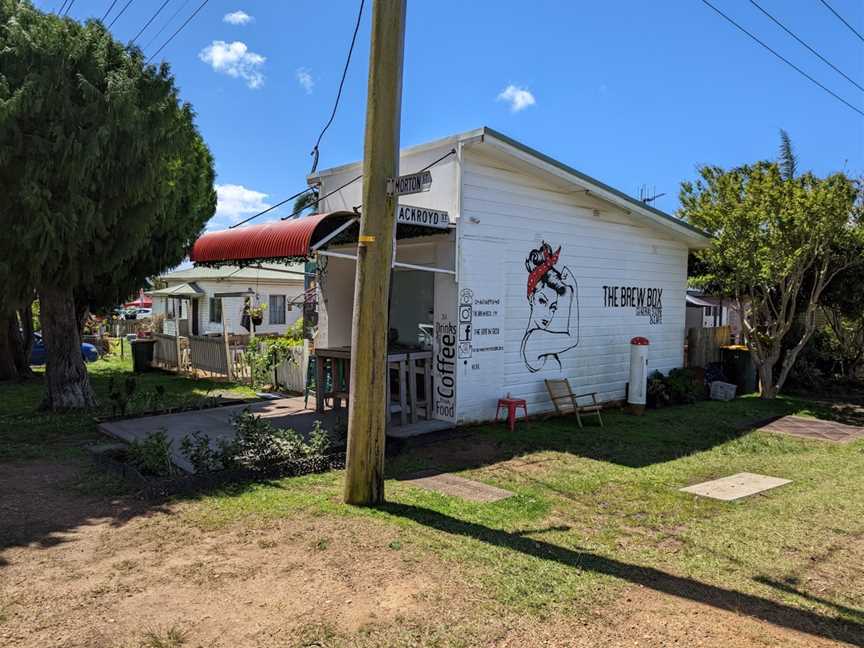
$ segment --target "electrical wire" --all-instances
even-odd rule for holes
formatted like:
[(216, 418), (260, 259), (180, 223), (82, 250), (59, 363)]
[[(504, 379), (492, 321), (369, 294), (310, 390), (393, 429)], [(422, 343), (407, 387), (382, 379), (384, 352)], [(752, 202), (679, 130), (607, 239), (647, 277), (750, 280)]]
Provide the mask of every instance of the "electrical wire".
[(66, 5), (69, 0), (63, 0), (62, 4), (60, 6), (55, 12), (58, 16), (63, 14), (64, 9)]
[(76, 0), (70, 0), (68, 6), (67, 6), (65, 11), (64, 16), (68, 16), (75, 1)]
[(707, 0), (700, 0), (705, 4), (737, 28), (770, 52), (775, 56), (836, 99), (860, 115), (864, 116), (864, 112), (835, 93), (800, 68), (778, 53), (758, 38), (712, 4)]
[(230, 226), (228, 229), (233, 229), (242, 225), (260, 216), (270, 212), (287, 203), (315, 189), (315, 186), (311, 186), (283, 200), (276, 204), (241, 221)]
[(118, 19), (122, 16), (134, 0), (128, 0), (128, 1), (114, 18), (108, 26), (109, 30), (113, 26)]
[(859, 32), (848, 22), (835, 10), (830, 6), (826, 0), (820, 0), (822, 4), (832, 12), (839, 20), (861, 40), (864, 41), (864, 36)]
[(158, 16), (165, 7), (171, 0), (164, 0), (164, 2), (139, 31), (131, 41), (133, 44), (150, 25)]
[(104, 23), (107, 17), (113, 9), (116, 4), (118, 0), (112, 0), (107, 10), (100, 20)]
[[(448, 152), (437, 159), (430, 163), (426, 166), (410, 175), (415, 175), (423, 172), (431, 168), (452, 155), (456, 155), (456, 148), (453, 148)], [(362, 203), (352, 207), (355, 212), (356, 212), (362, 207)]]
[(146, 50), (153, 44), (167, 27), (167, 26), (171, 24), (177, 16), (188, 4), (190, 0), (185, 0), (178, 8), (149, 41), (144, 45), (142, 49)]
[(826, 58), (805, 42), (761, 6), (754, 0), (750, 0), (751, 4), (753, 5), (782, 29), (812, 53), (860, 90), (864, 91), (864, 87), (851, 78), (832, 63)]
[[(228, 227), (228, 229), (233, 229), (240, 226), (285, 204), (316, 188), (316, 186), (312, 186), (289, 197), (272, 206), (241, 221)], [(323, 200), (332, 195), (338, 192), (362, 178), (362, 173), (349, 181), (324, 195), (319, 197), (315, 202), (316, 206)], [(431, 168), (452, 155), (456, 154), (456, 149), (454, 148), (424, 167), (415, 173), (421, 173)], [(281, 218), (281, 220), (288, 220), (302, 213), (308, 206), (296, 211), (289, 215)], [(359, 209), (361, 205), (357, 205), (354, 209)]]
[(204, 0), (198, 7), (186, 20), (157, 50), (156, 52), (147, 59), (146, 63), (149, 64), (152, 59), (156, 56), (170, 43), (203, 8), (207, 4), (209, 0)]
[(324, 135), (333, 122), (337, 111), (346, 78), (361, 21), (365, 0), (361, 0), (359, 9), (351, 41), (348, 53), (342, 74), (332, 112), (329, 119), (319, 135), (310, 155), (314, 158), (310, 174), (314, 173), (317, 169), (319, 157), (319, 147)]

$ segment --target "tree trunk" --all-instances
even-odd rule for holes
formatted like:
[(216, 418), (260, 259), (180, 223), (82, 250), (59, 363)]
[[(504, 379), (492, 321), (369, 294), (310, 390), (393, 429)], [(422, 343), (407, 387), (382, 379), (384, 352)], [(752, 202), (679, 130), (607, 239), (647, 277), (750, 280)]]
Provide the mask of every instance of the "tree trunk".
[(777, 395), (777, 389), (774, 383), (773, 376), (773, 365), (767, 362), (758, 366), (758, 372), (760, 383), (760, 398), (767, 400), (774, 399)]
[[(30, 367), (30, 353), (32, 349), (32, 320), (22, 321), (19, 326), (19, 316), (13, 315), (9, 320), (8, 335), (11, 346), (12, 357), (19, 379), (31, 378), (34, 375)], [(24, 314), (29, 318), (29, 312)]]
[(23, 366), (19, 366), (19, 373), (26, 377), (31, 377), (34, 375), (30, 367), (30, 358), (35, 339), (34, 334), (32, 303), (32, 300), (26, 307), (19, 309), (18, 313), (22, 338), (22, 347), (19, 359), (16, 363), (23, 362)]
[(15, 324), (15, 320), (14, 316), (4, 315), (0, 317), (0, 380), (13, 380), (19, 377), (18, 369), (15, 362), (14, 341), (13, 337), (9, 334), (11, 326)]
[(51, 410), (84, 409), (96, 406), (96, 401), (83, 360), (75, 306), (71, 289), (45, 286), (39, 290), (40, 300), (43, 338), (46, 350), (46, 392), (42, 407)]

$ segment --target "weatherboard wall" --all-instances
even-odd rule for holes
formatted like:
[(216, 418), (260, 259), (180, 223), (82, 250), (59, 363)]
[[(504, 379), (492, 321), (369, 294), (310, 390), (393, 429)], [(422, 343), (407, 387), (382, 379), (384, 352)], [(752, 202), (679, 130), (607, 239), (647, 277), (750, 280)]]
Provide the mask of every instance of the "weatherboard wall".
[[(597, 392), (601, 401), (624, 399), (629, 369), (629, 340), (638, 335), (650, 339), (649, 368), (665, 371), (682, 365), (685, 324), (687, 247), (618, 207), (524, 169), (510, 168), (500, 160), (466, 148), (462, 177), (458, 248), (459, 264), (459, 297), (458, 422), (482, 421), (494, 418), (497, 400), (507, 394), (527, 400), (529, 414), (553, 410), (544, 385), (545, 378), (568, 378), (575, 392)], [(529, 293), (527, 259), (533, 250), (540, 250), (544, 242), (560, 254), (550, 270), (574, 290), (552, 296), (544, 279), (539, 277), (533, 294)], [(538, 287), (558, 300), (554, 316), (543, 318), (537, 292)], [(470, 327), (466, 326), (464, 305), (471, 301)], [(574, 307), (566, 318), (568, 296), (572, 292)]]

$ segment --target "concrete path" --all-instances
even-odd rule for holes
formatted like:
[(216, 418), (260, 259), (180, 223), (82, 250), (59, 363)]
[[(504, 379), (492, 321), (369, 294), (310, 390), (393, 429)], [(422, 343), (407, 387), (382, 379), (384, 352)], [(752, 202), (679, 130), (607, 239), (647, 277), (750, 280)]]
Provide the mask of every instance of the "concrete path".
[(448, 473), (443, 473), (404, 480), (404, 483), (454, 497), (458, 497), (469, 501), (485, 503), (497, 501), (511, 497), (515, 494), (503, 489)]
[(732, 501), (791, 483), (791, 480), (751, 473), (744, 472), (679, 489), (684, 492), (725, 501)]
[[(345, 408), (337, 410), (328, 409), (322, 414), (316, 413), (314, 397), (309, 399), (309, 409), (303, 407), (303, 397), (286, 397), (249, 404), (229, 405), (208, 409), (106, 422), (99, 425), (99, 431), (127, 442), (141, 441), (154, 432), (162, 430), (172, 443), (172, 458), (175, 464), (184, 471), (193, 472), (192, 466), (179, 449), (183, 439), (195, 432), (201, 432), (207, 435), (212, 447), (217, 447), (220, 441), (231, 441), (235, 435), (231, 420), (246, 408), (255, 414), (267, 419), (277, 428), (292, 428), (305, 437), (311, 432), (316, 421), (320, 420), (326, 430), (331, 431), (340, 424), (346, 425), (348, 412)], [(391, 427), (387, 435), (402, 438), (452, 428), (452, 424), (440, 421), (420, 421), (413, 425)]]
[(801, 438), (839, 443), (848, 443), (860, 438), (864, 438), (864, 427), (858, 427), (844, 424), (837, 422), (797, 416), (786, 416), (760, 428), (763, 431), (793, 436)]

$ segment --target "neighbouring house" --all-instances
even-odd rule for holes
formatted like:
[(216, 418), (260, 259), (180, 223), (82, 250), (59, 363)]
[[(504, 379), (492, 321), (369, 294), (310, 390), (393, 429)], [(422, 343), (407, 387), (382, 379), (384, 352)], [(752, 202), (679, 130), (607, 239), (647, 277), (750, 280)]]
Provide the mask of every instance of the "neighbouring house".
[[(431, 178), (419, 178), (414, 188), (425, 191), (399, 197), (389, 325), (393, 345), (387, 369), (403, 375), (422, 414), (449, 425), (495, 419), (498, 399), (508, 395), (526, 399), (529, 415), (553, 410), (543, 379), (567, 377), (576, 393), (597, 392), (601, 401), (623, 400), (627, 388), (631, 339), (639, 335), (650, 340), (649, 369), (669, 370), (683, 365), (688, 251), (706, 247), (710, 241), (700, 230), (487, 127), (402, 150), (400, 164), (402, 176), (430, 167)], [(358, 207), (362, 202), (361, 162), (312, 174), (308, 183), (319, 185), (319, 213), (305, 218), (254, 225), (204, 235), (196, 243), (189, 257), (198, 264), (266, 263), (272, 259), (316, 260), (318, 330), (315, 342), (318, 358), (349, 358), (358, 232)], [(415, 382), (414, 358), (422, 368)]]
[(222, 315), (228, 334), (249, 334), (251, 329), (244, 327), (244, 305), (265, 306), (262, 323), (254, 328), (258, 334), (281, 334), (302, 315), (304, 287), (304, 264), (281, 264), (271, 263), (261, 268), (242, 268), (237, 266), (207, 267), (193, 267), (166, 273), (155, 279), (156, 288), (148, 293), (153, 301), (153, 316), (164, 315), (163, 332), (173, 336), (175, 315), (179, 323), (180, 336), (222, 334)]

